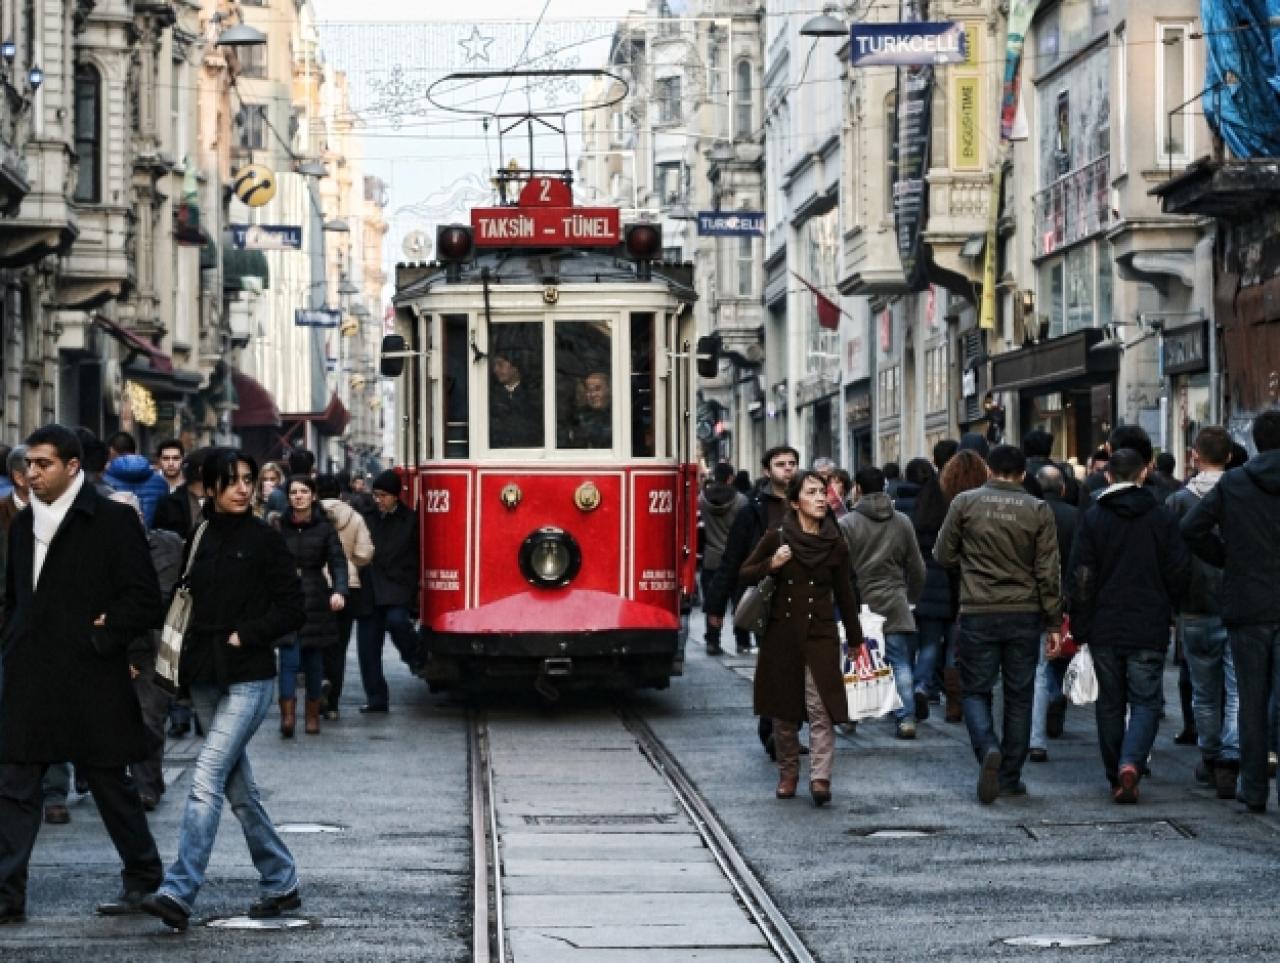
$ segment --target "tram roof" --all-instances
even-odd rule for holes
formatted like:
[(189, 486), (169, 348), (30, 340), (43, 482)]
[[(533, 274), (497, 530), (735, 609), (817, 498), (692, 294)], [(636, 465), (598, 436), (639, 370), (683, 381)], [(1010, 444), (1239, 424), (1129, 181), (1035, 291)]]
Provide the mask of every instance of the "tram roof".
[[(397, 305), (425, 296), (440, 284), (481, 284), (481, 272), (488, 267), (492, 285), (554, 285), (600, 283), (646, 283), (639, 276), (639, 264), (616, 254), (613, 250), (596, 251), (565, 248), (549, 250), (514, 249), (497, 251), (478, 251), (472, 261), (462, 264), (457, 279), (447, 283), (447, 267), (437, 262), (397, 265), (397, 290), (393, 300)], [(668, 262), (652, 262), (650, 282), (664, 283), (672, 295), (682, 301), (693, 302), (697, 297), (692, 285), (692, 265)]]

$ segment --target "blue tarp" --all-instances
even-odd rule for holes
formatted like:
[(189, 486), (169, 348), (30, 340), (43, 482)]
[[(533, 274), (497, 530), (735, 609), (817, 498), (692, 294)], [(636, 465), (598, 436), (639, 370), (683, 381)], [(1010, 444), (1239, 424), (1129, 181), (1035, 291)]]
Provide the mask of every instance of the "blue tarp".
[[(1220, 135), (1237, 158), (1280, 157), (1280, 0), (1202, 0), (1201, 6), (1207, 54), (1204, 112), (1208, 122)], [(1233, 83), (1227, 83), (1227, 73), (1234, 74)]]

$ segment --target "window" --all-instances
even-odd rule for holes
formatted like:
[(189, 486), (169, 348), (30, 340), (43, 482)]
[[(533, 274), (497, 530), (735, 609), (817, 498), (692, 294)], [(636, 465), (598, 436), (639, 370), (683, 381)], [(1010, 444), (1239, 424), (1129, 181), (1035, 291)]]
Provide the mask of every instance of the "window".
[(464, 459), (469, 455), (469, 376), (471, 365), (471, 353), (467, 333), (467, 315), (447, 315), (443, 317), (444, 331), (444, 374), (442, 411), (445, 420), (444, 441), (444, 458), (449, 459)]
[(898, 126), (897, 109), (897, 94), (895, 89), (887, 95), (884, 102), (883, 131), (884, 142), (885, 186), (883, 193), (883, 213), (887, 216), (893, 215), (893, 198), (897, 177), (896, 138)]
[(653, 313), (637, 313), (631, 315), (630, 346), (631, 372), (631, 445), (633, 457), (653, 457), (656, 453), (656, 413), (655, 404), (656, 392), (654, 363), (656, 327)]
[(679, 162), (662, 162), (655, 165), (655, 188), (660, 204), (680, 204), (684, 198), (684, 188), (683, 165)]
[(74, 129), (75, 149), (78, 159), (77, 179), (73, 196), (75, 201), (94, 203), (101, 201), (101, 78), (96, 69), (86, 63), (76, 67), (74, 83)]
[(237, 48), (240, 67), (240, 75), (249, 78), (263, 78), (267, 76), (267, 57), (268, 43), (242, 45)]
[(1039, 288), (1037, 296), (1039, 323), (1048, 322), (1050, 339), (1088, 328), (1099, 327), (1112, 321), (1113, 303), (1113, 270), (1110, 243), (1103, 238), (1070, 248), (1062, 255), (1055, 256), (1039, 266)]
[(754, 276), (755, 268), (754, 245), (754, 238), (750, 236), (745, 236), (737, 239), (737, 295), (741, 297), (750, 297), (754, 295)]
[(613, 407), (612, 332), (610, 322), (562, 322), (555, 323), (555, 348), (557, 447), (563, 449), (609, 449), (613, 447)]
[(681, 90), (681, 79), (677, 77), (659, 78), (656, 83), (659, 113), (658, 122), (662, 124), (675, 124), (680, 122), (682, 117)]
[(1115, 48), (1117, 64), (1117, 123), (1116, 127), (1117, 143), (1116, 174), (1121, 175), (1127, 173), (1127, 58), (1126, 35), (1123, 28), (1115, 33)]
[(238, 146), (251, 150), (260, 150), (266, 147), (268, 132), (266, 105), (244, 104), (236, 114), (235, 123)]
[(901, 436), (898, 431), (880, 434), (880, 463), (884, 464), (888, 462), (899, 462), (901, 453)]
[(947, 407), (947, 378), (946, 347), (945, 343), (925, 350), (925, 390), (926, 412), (933, 413), (945, 411)]
[(900, 394), (899, 390), (901, 369), (898, 364), (882, 370), (878, 373), (878, 418), (890, 418), (900, 414)]
[(1189, 24), (1177, 24), (1158, 24), (1157, 29), (1157, 87), (1158, 93), (1156, 118), (1158, 123), (1157, 142), (1163, 145), (1158, 157), (1163, 161), (1188, 160), (1190, 155), (1192, 113), (1186, 109), (1185, 102), (1191, 98), (1193, 92), (1189, 89), (1192, 81), (1190, 63)]
[(489, 445), (490, 449), (540, 448), (544, 446), (543, 326), (541, 322), (492, 323), (490, 330), (489, 369)]
[(751, 62), (744, 60), (738, 62), (736, 69), (735, 92), (734, 139), (750, 139), (753, 134), (753, 83)]

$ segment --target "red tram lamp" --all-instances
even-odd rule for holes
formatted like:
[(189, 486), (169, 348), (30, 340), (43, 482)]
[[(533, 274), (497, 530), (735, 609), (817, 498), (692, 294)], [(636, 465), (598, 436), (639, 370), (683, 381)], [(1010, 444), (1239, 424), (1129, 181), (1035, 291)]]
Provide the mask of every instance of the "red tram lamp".
[(648, 223), (637, 223), (625, 226), (623, 237), (623, 249), (627, 258), (636, 262), (638, 279), (646, 281), (651, 279), (651, 263), (660, 257), (662, 252), (662, 234), (660, 225)]
[(446, 280), (450, 283), (460, 282), (462, 265), (472, 259), (475, 251), (475, 243), (474, 234), (471, 227), (459, 224), (438, 226), (435, 247), (437, 259), (446, 269)]

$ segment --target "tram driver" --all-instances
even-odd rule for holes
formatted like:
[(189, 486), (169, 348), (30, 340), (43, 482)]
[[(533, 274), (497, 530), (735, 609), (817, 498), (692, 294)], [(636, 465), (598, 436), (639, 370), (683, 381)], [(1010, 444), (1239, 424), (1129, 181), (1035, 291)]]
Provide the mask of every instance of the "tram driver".
[(603, 449), (612, 448), (612, 406), (611, 378), (607, 372), (593, 371), (582, 380), (580, 401), (569, 429), (569, 444), (565, 447), (578, 448)]
[(489, 398), (490, 448), (530, 448), (543, 446), (541, 401), (523, 380), (519, 359), (513, 351), (493, 353), (491, 359), (492, 379)]

